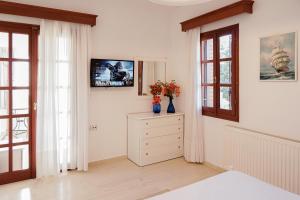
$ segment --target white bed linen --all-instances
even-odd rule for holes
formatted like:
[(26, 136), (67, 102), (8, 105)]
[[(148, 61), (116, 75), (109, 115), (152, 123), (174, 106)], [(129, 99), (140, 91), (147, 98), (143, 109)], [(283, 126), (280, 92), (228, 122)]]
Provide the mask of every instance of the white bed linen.
[(155, 197), (150, 198), (147, 200), (300, 200), (300, 196), (287, 192), (281, 189), (268, 184), (257, 179), (236, 171), (230, 171), (221, 174), (196, 183)]

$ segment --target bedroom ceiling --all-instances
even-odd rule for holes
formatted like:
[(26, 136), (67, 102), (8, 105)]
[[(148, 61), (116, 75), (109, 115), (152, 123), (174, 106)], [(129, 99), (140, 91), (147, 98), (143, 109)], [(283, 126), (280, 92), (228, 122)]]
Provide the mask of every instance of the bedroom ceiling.
[(191, 5), (200, 4), (206, 2), (211, 1), (213, 0), (148, 0), (154, 3), (165, 5), (174, 6), (182, 6)]

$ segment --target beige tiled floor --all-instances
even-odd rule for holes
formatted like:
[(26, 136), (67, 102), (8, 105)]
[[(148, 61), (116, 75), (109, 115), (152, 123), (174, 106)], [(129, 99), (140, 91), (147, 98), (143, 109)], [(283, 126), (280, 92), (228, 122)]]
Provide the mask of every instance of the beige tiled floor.
[(127, 159), (124, 158), (114, 159), (115, 160), (104, 161), (95, 165), (91, 166), (88, 173), (83, 173), (75, 172), (57, 177), (52, 177), (41, 180), (30, 180), (17, 183), (0, 186), (0, 199), (3, 200), (88, 200), (129, 200), (141, 199), (161, 193), (186, 185), (190, 184), (211, 176), (218, 174), (218, 171), (203, 165), (191, 164), (187, 163), (181, 158), (144, 167), (138, 167)]

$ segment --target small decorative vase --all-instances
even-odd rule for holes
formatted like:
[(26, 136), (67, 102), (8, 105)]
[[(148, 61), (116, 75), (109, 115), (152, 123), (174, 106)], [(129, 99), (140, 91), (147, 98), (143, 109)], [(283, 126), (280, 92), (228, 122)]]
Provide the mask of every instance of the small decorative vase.
[(153, 104), (153, 112), (156, 113), (160, 113), (161, 111), (161, 104)]
[(172, 101), (173, 99), (173, 97), (169, 97), (169, 104), (167, 109), (167, 113), (175, 113), (175, 108)]

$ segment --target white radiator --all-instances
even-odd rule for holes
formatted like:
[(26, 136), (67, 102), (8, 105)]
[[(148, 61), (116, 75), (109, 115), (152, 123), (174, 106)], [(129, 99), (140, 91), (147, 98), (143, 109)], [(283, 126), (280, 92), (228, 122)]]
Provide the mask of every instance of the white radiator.
[(300, 194), (300, 141), (292, 140), (291, 139), (273, 136), (269, 134), (233, 126), (228, 126), (224, 136), (224, 167), (229, 170), (230, 169), (241, 171), (269, 183), (277, 186), (294, 193)]

